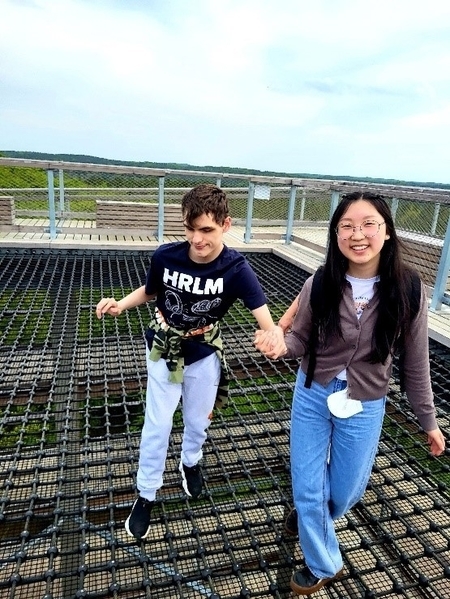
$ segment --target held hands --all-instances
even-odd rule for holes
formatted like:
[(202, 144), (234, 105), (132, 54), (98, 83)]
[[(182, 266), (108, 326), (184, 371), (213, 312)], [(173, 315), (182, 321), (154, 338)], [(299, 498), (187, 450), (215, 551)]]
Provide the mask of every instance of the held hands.
[(102, 298), (96, 307), (96, 314), (97, 318), (101, 319), (104, 314), (108, 314), (115, 317), (119, 316), (122, 312), (122, 308), (119, 307), (119, 302), (112, 298)]
[(255, 333), (254, 346), (270, 359), (278, 359), (287, 353), (287, 348), (284, 339), (284, 334), (282, 329), (280, 326), (276, 326), (270, 330), (257, 330)]
[(434, 456), (438, 456), (445, 452), (445, 439), (440, 429), (438, 428), (427, 432), (428, 443), (430, 446), (430, 451)]

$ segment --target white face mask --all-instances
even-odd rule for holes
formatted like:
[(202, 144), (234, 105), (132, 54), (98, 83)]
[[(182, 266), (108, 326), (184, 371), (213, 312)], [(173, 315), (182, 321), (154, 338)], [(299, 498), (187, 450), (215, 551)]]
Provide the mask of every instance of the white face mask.
[(361, 401), (357, 400), (349, 399), (347, 395), (347, 389), (343, 389), (343, 390), (330, 394), (327, 399), (328, 408), (333, 415), (339, 418), (348, 418), (362, 411), (363, 407)]

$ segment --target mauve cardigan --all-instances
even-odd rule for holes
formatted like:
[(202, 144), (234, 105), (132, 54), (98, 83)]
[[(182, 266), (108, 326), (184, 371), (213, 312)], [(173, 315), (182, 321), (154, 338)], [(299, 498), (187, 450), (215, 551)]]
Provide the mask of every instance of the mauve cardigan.
[[(313, 380), (325, 387), (343, 369), (347, 370), (348, 392), (349, 397), (365, 401), (380, 398), (387, 395), (392, 367), (392, 358), (389, 354), (385, 364), (369, 362), (373, 330), (377, 316), (378, 298), (375, 285), (375, 294), (359, 320), (356, 315), (351, 284), (347, 283), (340, 306), (341, 327), (344, 339), (337, 335), (327, 341), (327, 347), (318, 344), (316, 352), (316, 365)], [(435, 409), (431, 384), (429, 359), (427, 294), (422, 284), (421, 302), (418, 313), (411, 323), (411, 327), (405, 342), (404, 378), (406, 395), (420, 424), (426, 432), (437, 428)], [(312, 312), (310, 304), (310, 298), (313, 276), (306, 281), (299, 296), (299, 306), (291, 330), (285, 337), (288, 353), (283, 357), (294, 358), (302, 358), (301, 367), (303, 372), (307, 373), (308, 359), (306, 352), (312, 324)]]

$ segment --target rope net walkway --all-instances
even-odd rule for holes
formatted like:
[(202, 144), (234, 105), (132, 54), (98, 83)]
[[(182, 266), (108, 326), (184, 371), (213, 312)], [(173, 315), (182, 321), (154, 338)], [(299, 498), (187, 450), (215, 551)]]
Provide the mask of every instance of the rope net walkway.
[[(121, 297), (142, 283), (150, 259), (147, 252), (21, 250), (0, 251), (0, 595), (4, 599), (182, 598), (243, 599), (258, 597), (288, 598), (290, 573), (303, 562), (297, 541), (284, 532), (284, 521), (292, 505), (289, 468), (289, 422), (292, 391), (297, 365), (295, 361), (270, 362), (251, 347), (255, 323), (249, 311), (236, 304), (223, 326), (233, 376), (230, 406), (215, 414), (204, 449), (205, 493), (194, 502), (183, 494), (178, 473), (182, 420), (177, 410), (169, 448), (164, 484), (152, 515), (152, 533), (145, 543), (136, 542), (125, 533), (123, 524), (135, 497), (138, 454), (146, 381), (143, 334), (149, 319), (149, 305), (127, 312), (118, 319), (96, 319), (93, 309), (101, 296)], [(395, 369), (379, 451), (368, 488), (361, 502), (336, 524), (345, 561), (345, 575), (340, 581), (319, 591), (314, 597), (449, 599), (450, 592), (450, 453), (436, 460), (426, 451), (425, 440), (405, 398), (401, 398)], [(263, 285), (275, 318), (280, 316), (309, 275), (272, 254), (247, 255)], [(449, 436), (450, 351), (432, 341), (430, 353), (432, 375), (440, 426)]]

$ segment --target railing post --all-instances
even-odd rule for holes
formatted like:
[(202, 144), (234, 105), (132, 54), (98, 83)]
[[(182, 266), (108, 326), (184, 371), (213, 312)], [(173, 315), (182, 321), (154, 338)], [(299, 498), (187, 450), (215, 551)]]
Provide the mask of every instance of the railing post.
[(158, 178), (158, 223), (157, 238), (158, 242), (162, 242), (164, 234), (164, 188), (165, 178), (166, 177), (162, 176)]
[(397, 211), (398, 210), (399, 202), (398, 198), (394, 198), (393, 196), (391, 203), (391, 211), (393, 222), (395, 222)]
[(430, 305), (430, 309), (437, 310), (441, 308), (442, 302), (444, 295), (447, 280), (450, 267), (450, 215), (447, 224), (447, 228), (443, 246), (441, 255), (437, 271), (435, 283)]
[(54, 182), (54, 175), (53, 170), (47, 170), (48, 199), (49, 209), (49, 227), (50, 239), (56, 239), (56, 218), (55, 205)]
[(296, 194), (297, 187), (295, 185), (291, 185), (288, 210), (288, 215), (286, 231), (286, 235), (285, 244), (290, 244), (292, 236), (294, 215), (295, 212)]
[(219, 177), (217, 178), (216, 179), (216, 186), (219, 188), (221, 188), (221, 178)]
[(338, 205), (339, 201), (339, 195), (340, 195), (338, 191), (332, 191), (331, 199), (330, 214), (330, 221), (331, 219), (333, 214)]
[(251, 225), (253, 213), (253, 205), (255, 188), (255, 184), (250, 180), (248, 190), (248, 195), (247, 214), (245, 231), (244, 240), (245, 243), (250, 243), (251, 239)]
[(300, 211), (299, 218), (301, 222), (302, 220), (303, 222), (304, 218), (306, 203), (306, 190), (307, 189), (303, 188), (302, 193), (302, 197), (300, 207)]
[(64, 171), (60, 168), (58, 172), (59, 176), (59, 209), (61, 216), (64, 211), (65, 209), (65, 200), (64, 179)]
[(433, 217), (431, 228), (431, 235), (435, 235), (436, 233), (437, 226), (440, 210), (440, 203), (436, 203), (434, 208), (434, 212)]

